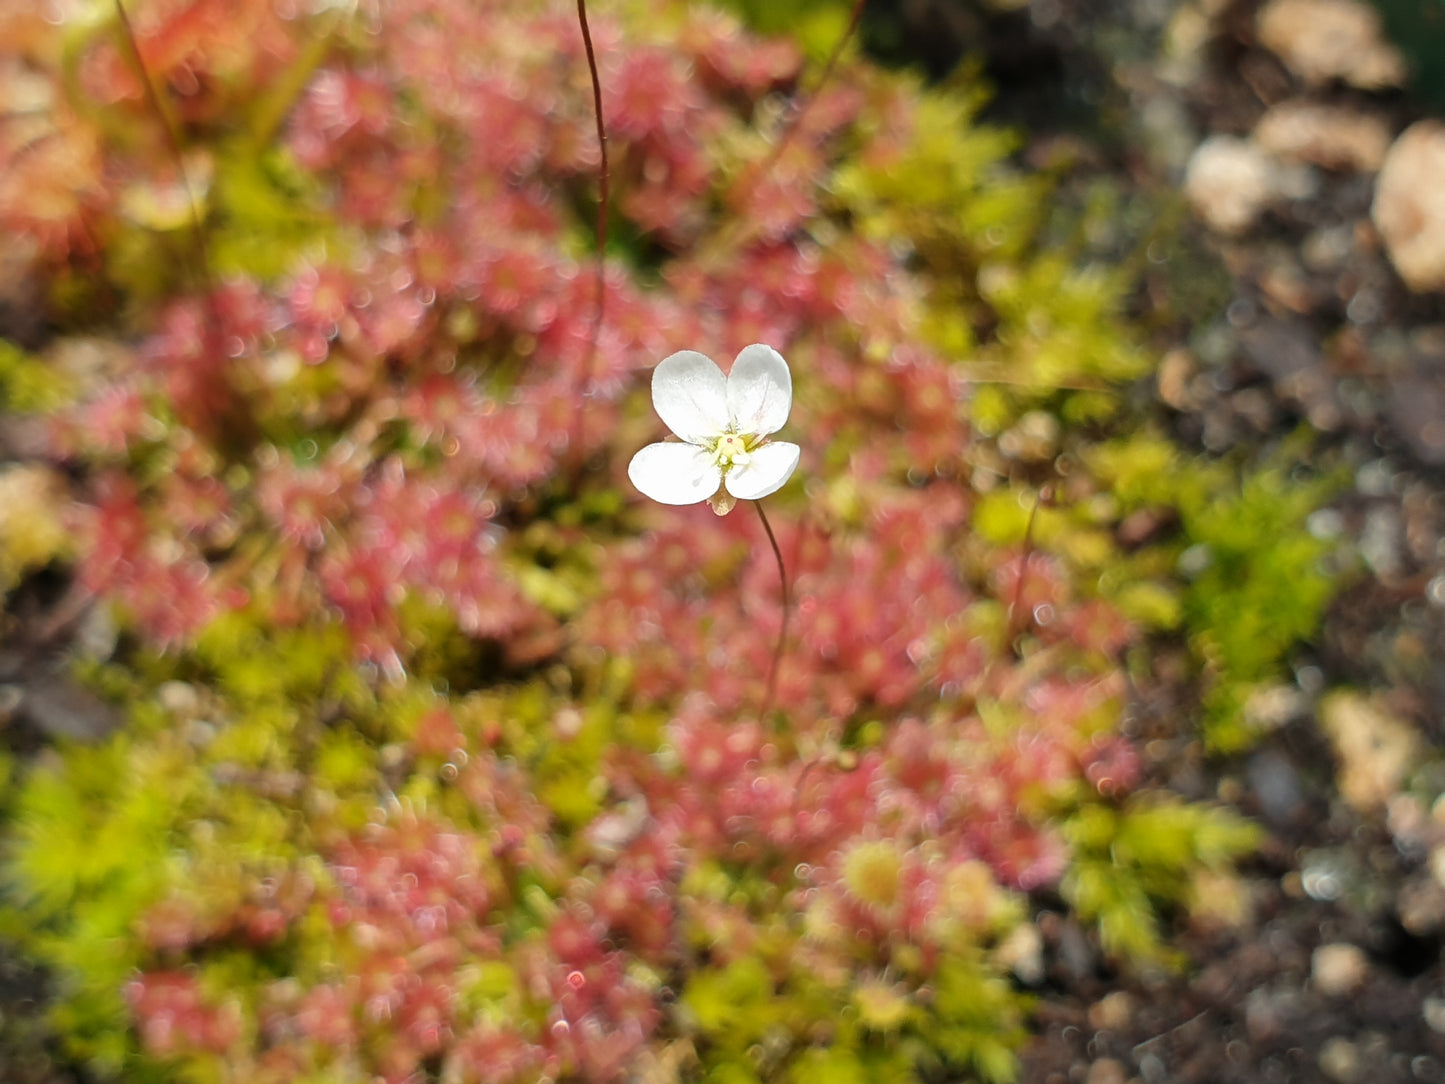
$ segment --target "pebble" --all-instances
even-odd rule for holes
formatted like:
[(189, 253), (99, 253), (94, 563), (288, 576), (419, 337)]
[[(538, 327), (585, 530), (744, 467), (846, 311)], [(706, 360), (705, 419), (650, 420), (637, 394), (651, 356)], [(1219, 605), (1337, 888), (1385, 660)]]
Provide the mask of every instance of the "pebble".
[(1085, 1078), (1085, 1084), (1126, 1084), (1129, 1075), (1123, 1063), (1114, 1058), (1100, 1058), (1091, 1064)]
[(1445, 123), (1429, 120), (1411, 125), (1392, 145), (1380, 170), (1371, 215), (1396, 270), (1412, 291), (1421, 292), (1445, 289), (1445, 185), (1438, 183), (1445, 174)]
[(1358, 946), (1344, 942), (1318, 946), (1312, 957), (1311, 976), (1314, 987), (1327, 996), (1334, 997), (1346, 995), (1357, 989), (1363, 983), (1368, 971), (1369, 965), (1366, 955)]
[(1341, 795), (1356, 811), (1369, 812), (1382, 807), (1396, 793), (1405, 774), (1418, 762), (1420, 741), (1414, 729), (1374, 701), (1356, 692), (1345, 690), (1326, 697), (1321, 703), (1319, 711), (1321, 725), (1329, 737), (1339, 762), (1338, 781)]
[(1275, 827), (1284, 827), (1295, 823), (1305, 815), (1307, 808), (1300, 776), (1291, 761), (1278, 750), (1266, 749), (1253, 755), (1246, 764), (1245, 776), (1265, 818)]
[(164, 708), (173, 715), (191, 717), (199, 711), (200, 703), (200, 696), (196, 686), (175, 679), (161, 685), (157, 691), (157, 699)]
[(1260, 987), (1251, 991), (1245, 998), (1245, 1022), (1250, 1040), (1255, 1043), (1268, 1043), (1289, 1032), (1304, 1013), (1299, 994), (1293, 990), (1267, 987)]
[(997, 962), (1010, 970), (1023, 984), (1032, 986), (1042, 982), (1045, 976), (1045, 966), (1043, 956), (1043, 938), (1037, 926), (1031, 923), (1023, 923), (1015, 928), (994, 951)]
[(1339, 1084), (1352, 1084), (1360, 1079), (1364, 1066), (1356, 1044), (1347, 1039), (1336, 1036), (1325, 1041), (1320, 1050), (1317, 1061), (1320, 1069), (1327, 1077)]
[(1097, 1030), (1123, 1031), (1134, 1017), (1136, 1009), (1132, 996), (1126, 991), (1113, 991), (1089, 1007), (1088, 1016), (1090, 1026)]
[(1166, 353), (1160, 363), (1157, 379), (1159, 394), (1166, 404), (1177, 410), (1183, 411), (1197, 408), (1198, 402), (1191, 392), (1190, 383), (1196, 371), (1193, 358), (1189, 351), (1182, 347), (1176, 347)]
[(1357, 545), (1361, 556), (1374, 574), (1383, 581), (1391, 581), (1400, 574), (1403, 557), (1402, 551), (1403, 527), (1399, 510), (1394, 504), (1378, 504), (1367, 510)]
[(1354, 227), (1351, 222), (1337, 225), (1319, 227), (1306, 236), (1301, 245), (1301, 257), (1306, 267), (1315, 272), (1332, 272), (1343, 268), (1354, 251)]
[(1260, 146), (1283, 160), (1319, 165), (1331, 169), (1364, 172), (1379, 171), (1391, 143), (1391, 132), (1382, 117), (1344, 107), (1327, 105), (1295, 99), (1279, 103), (1268, 110), (1256, 126), (1252, 137)]
[(1185, 193), (1196, 210), (1210, 227), (1224, 234), (1239, 234), (1247, 230), (1279, 194), (1277, 167), (1270, 155), (1252, 141), (1232, 136), (1216, 135), (1204, 140), (1195, 150), (1188, 163), (1185, 178)]
[(1010, 458), (1033, 462), (1054, 459), (1060, 432), (1059, 423), (1053, 414), (1043, 411), (1031, 411), (1023, 415), (1015, 426), (1000, 435), (998, 443), (1001, 452)]
[(1436, 936), (1445, 926), (1445, 888), (1432, 876), (1423, 876), (1406, 882), (1400, 889), (1396, 903), (1396, 912), (1402, 927), (1414, 936), (1422, 938)]
[(1422, 1016), (1431, 1030), (1445, 1036), (1445, 997), (1433, 997), (1425, 999), (1422, 1005)]
[(1373, 90), (1402, 85), (1407, 70), (1401, 54), (1386, 41), (1378, 13), (1362, 0), (1271, 0), (1258, 14), (1257, 29), (1260, 42), (1278, 56), (1292, 72), (1310, 85), (1323, 85), (1337, 78), (1361, 89)]

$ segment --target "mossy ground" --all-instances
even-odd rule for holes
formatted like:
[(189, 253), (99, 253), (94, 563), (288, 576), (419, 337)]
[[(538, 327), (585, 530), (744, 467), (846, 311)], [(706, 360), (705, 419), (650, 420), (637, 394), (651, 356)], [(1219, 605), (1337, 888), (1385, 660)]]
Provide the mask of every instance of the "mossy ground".
[[(147, 203), (105, 222), (102, 269), (71, 255), (32, 269), (51, 294), (52, 327), (0, 359), (7, 393), (28, 412), (80, 399), (89, 412), (44, 454), (77, 477), (93, 535), (74, 548), (44, 500), (9, 534), (18, 728), (127, 705), (123, 729), (97, 745), (14, 760), (11, 935), (54, 974), (51, 1041), (8, 1014), (30, 1080), (56, 1079), (38, 1049), (104, 1074), (426, 1072), (609, 1079), (628, 1064), (690, 1079), (1054, 1078), (1110, 1057), (1146, 1079), (1310, 1078), (1321, 1066), (1296, 1053), (1331, 1037), (1419, 1076), (1440, 1053), (1419, 1007), (1441, 964), (1431, 937), (1397, 935), (1423, 863), (1335, 801), (1329, 751), (1307, 705), (1323, 680), (1426, 681), (1406, 641), (1431, 643), (1430, 610), (1412, 610), (1388, 648), (1357, 654), (1318, 623), (1346, 560), (1311, 515), (1360, 474), (1357, 448), (1299, 430), (1293, 407), (1227, 364), (1213, 394), (1160, 411), (1151, 373), (1178, 336), (1219, 323), (1238, 289), (1160, 183), (1130, 169), (1122, 108), (1077, 144), (1030, 137), (1039, 97), (996, 105), (1022, 129), (980, 126), (977, 83), (936, 94), (862, 73), (811, 117), (818, 130), (759, 181), (745, 171), (768, 147), (770, 92), (792, 86), (793, 46), (743, 47), (705, 21), (684, 44), (625, 15), (617, 26), (618, 285), (599, 367), (585, 358), (588, 155), (581, 133), (543, 161), (522, 137), (471, 150), (444, 89), (448, 51), (378, 60), (367, 37), (342, 38), (354, 64), (298, 52), (279, 88), (327, 73), (292, 119), (287, 154), (217, 142), (211, 260), (235, 280), (218, 302), (242, 364), (210, 373), (184, 276), (184, 222)], [(750, 523), (637, 511), (614, 468), (652, 432), (636, 372), (703, 334), (733, 343), (783, 335), (801, 384), (795, 426), (817, 438), (811, 481), (778, 501), (801, 609), (774, 720), (750, 720), (776, 626), (776, 584)], [(250, 99), (264, 49), (186, 102), (192, 133), (272, 139), (279, 98)], [(466, 123), (588, 130), (580, 67), (525, 53), (519, 78), (578, 107), (545, 120), (505, 93)], [(1308, 988), (1308, 951), (1327, 937), (1368, 947), (1375, 1017)], [(727, 88), (721, 106), (668, 84), (719, 159), (701, 163), (654, 93), (681, 47)], [(486, 207), (499, 176), (526, 177), (499, 240), (436, 198), (439, 167)], [(566, 397), (593, 378), (601, 475), (568, 461)], [(94, 589), (120, 600), (121, 637), (65, 608), (73, 560)], [(436, 236), (389, 241), (397, 215), (495, 246), (470, 265)], [(840, 16), (823, 3), (801, 26), (802, 55), (824, 56)], [(58, 390), (32, 362), (58, 332), (67, 349), (45, 355), (82, 384)], [(83, 632), (78, 676), (34, 667)], [(1220, 803), (1262, 818), (1270, 833), (1239, 881), (1232, 867), (1260, 838)], [(155, 130), (134, 97), (101, 130)], [(739, 230), (726, 207), (768, 186), (763, 210)], [(532, 29), (579, 61), (562, 16)], [(143, 328), (151, 367), (132, 373), (125, 353)], [(69, 60), (115, 44), (82, 31)], [(1423, 803), (1440, 784), (1422, 772), (1408, 795)], [(96, 374), (119, 374), (119, 396), (97, 396)], [(1228, 452), (1195, 433), (1247, 434)], [(83, 707), (45, 712), (47, 688)], [(1321, 875), (1361, 890), (1320, 897)]]

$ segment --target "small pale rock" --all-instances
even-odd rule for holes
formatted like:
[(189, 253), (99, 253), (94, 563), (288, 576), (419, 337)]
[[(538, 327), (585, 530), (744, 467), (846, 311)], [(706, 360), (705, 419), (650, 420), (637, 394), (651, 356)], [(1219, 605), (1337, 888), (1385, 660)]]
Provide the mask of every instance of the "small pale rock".
[(1140, 115), (1140, 123), (1144, 145), (1150, 158), (1171, 171), (1184, 169), (1198, 141), (1198, 133), (1191, 117), (1177, 96), (1161, 94), (1146, 100)]
[(1361, 1079), (1364, 1067), (1360, 1053), (1355, 1043), (1341, 1037), (1336, 1036), (1325, 1041), (1320, 1050), (1317, 1061), (1320, 1069), (1325, 1075), (1338, 1084), (1352, 1084)]
[(1249, 228), (1257, 218), (1279, 195), (1280, 187), (1276, 165), (1267, 152), (1249, 140), (1228, 136), (1215, 135), (1201, 143), (1190, 158), (1185, 177), (1185, 192), (1191, 203), (1208, 225), (1222, 233), (1239, 234)]
[(1195, 6), (1185, 4), (1175, 12), (1165, 32), (1161, 61), (1159, 68), (1161, 79), (1174, 86), (1186, 87), (1197, 80), (1207, 61), (1207, 48), (1215, 31), (1210, 16)]
[(1402, 85), (1407, 67), (1398, 51), (1386, 40), (1378, 13), (1362, 0), (1272, 0), (1259, 13), (1257, 27), (1260, 41), (1305, 82), (1318, 85), (1337, 78), (1364, 90)]
[(1403, 558), (1403, 522), (1398, 509), (1390, 505), (1377, 505), (1367, 510), (1364, 523), (1361, 528), (1358, 546), (1361, 556), (1377, 577), (1386, 582), (1392, 581), (1400, 575)]
[(173, 680), (162, 684), (157, 691), (157, 700), (172, 714), (189, 717), (194, 717), (199, 710), (200, 696), (195, 686), (185, 682)]
[(1010, 458), (1036, 462), (1054, 458), (1059, 434), (1059, 423), (1053, 414), (1045, 411), (1030, 411), (1023, 416), (1015, 426), (1000, 435), (998, 442), (999, 449)]
[(1114, 1058), (1101, 1058), (1091, 1064), (1085, 1078), (1085, 1084), (1127, 1084), (1129, 1075), (1123, 1063)]
[(1045, 974), (1043, 954), (1043, 938), (1037, 926), (1031, 923), (1023, 923), (1015, 928), (995, 950), (996, 961), (1013, 972), (1018, 979), (1027, 985), (1036, 985), (1044, 980)]
[(1301, 314), (1308, 314), (1313, 311), (1317, 303), (1309, 282), (1301, 269), (1291, 260), (1281, 260), (1264, 269), (1260, 274), (1259, 285), (1266, 299), (1279, 309)]
[(1211, 871), (1202, 871), (1196, 874), (1190, 887), (1188, 902), (1190, 924), (1199, 930), (1240, 929), (1252, 919), (1254, 907), (1253, 891), (1246, 882), (1230, 874)]
[(1280, 751), (1267, 748), (1252, 755), (1245, 766), (1245, 776), (1265, 817), (1276, 826), (1287, 826), (1303, 818), (1308, 813), (1300, 775), (1292, 762)]
[(1176, 347), (1165, 354), (1160, 363), (1157, 378), (1160, 397), (1170, 406), (1182, 411), (1198, 406), (1190, 392), (1189, 384), (1196, 371), (1192, 353), (1181, 347)]
[(1281, 683), (1260, 685), (1250, 693), (1244, 706), (1245, 718), (1252, 726), (1267, 730), (1276, 730), (1305, 713), (1307, 706), (1307, 698), (1297, 685)]
[(1383, 117), (1348, 108), (1290, 99), (1269, 109), (1256, 126), (1253, 137), (1260, 146), (1286, 161), (1310, 163), (1333, 169), (1375, 173), (1381, 167), (1390, 144), (1391, 133)]
[(1349, 943), (1336, 943), (1319, 946), (1313, 953), (1311, 973), (1314, 986), (1328, 996), (1343, 996), (1355, 990), (1364, 982), (1369, 966), (1365, 953), (1357, 946)]
[(1088, 1011), (1089, 1025), (1097, 1030), (1123, 1031), (1132, 1020), (1136, 1011), (1132, 996), (1126, 991), (1114, 991), (1092, 1005)]
[(1424, 938), (1433, 936), (1445, 927), (1445, 888), (1432, 876), (1423, 876), (1406, 882), (1400, 889), (1396, 905), (1396, 912), (1403, 928), (1414, 936)]
[(1256, 1043), (1267, 1042), (1289, 1033), (1305, 1012), (1301, 994), (1295, 990), (1266, 987), (1257, 987), (1245, 997), (1245, 1021), (1250, 1039)]
[(1421, 740), (1415, 730), (1375, 702), (1356, 692), (1342, 690), (1322, 700), (1319, 711), (1321, 724), (1333, 744), (1339, 763), (1339, 789), (1346, 801), (1358, 811), (1374, 811), (1396, 794), (1405, 775), (1418, 761)]
[(1426, 998), (1422, 1005), (1422, 1016), (1431, 1030), (1439, 1034), (1445, 1035), (1445, 997)]
[(1407, 129), (1390, 148), (1378, 177), (1372, 215), (1396, 270), (1411, 289), (1418, 292), (1445, 289), (1445, 187), (1439, 180), (1445, 173), (1445, 122), (1421, 121)]
[(1319, 227), (1307, 235), (1301, 245), (1301, 257), (1306, 267), (1316, 272), (1331, 272), (1341, 269), (1352, 254), (1355, 240), (1353, 223), (1347, 223), (1340, 225)]
[(1420, 798), (1412, 794), (1402, 793), (1393, 797), (1387, 804), (1386, 825), (1397, 846), (1406, 851), (1423, 848), (1428, 844), (1427, 836), (1429, 814)]

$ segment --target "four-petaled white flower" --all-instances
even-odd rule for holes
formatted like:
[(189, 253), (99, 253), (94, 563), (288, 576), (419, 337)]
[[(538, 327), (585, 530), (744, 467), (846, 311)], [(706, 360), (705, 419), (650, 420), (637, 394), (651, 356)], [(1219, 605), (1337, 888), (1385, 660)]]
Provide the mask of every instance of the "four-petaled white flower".
[(707, 356), (694, 351), (679, 351), (657, 364), (652, 377), (653, 402), (658, 415), (684, 443), (653, 443), (636, 452), (628, 468), (629, 478), (642, 493), (664, 504), (685, 505), (709, 499), (716, 514), (727, 514), (738, 499), (760, 499), (778, 490), (794, 472), (800, 457), (799, 445), (767, 439), (787, 422), (792, 402), (791, 374), (785, 360), (770, 346), (755, 343), (740, 351), (728, 376)]

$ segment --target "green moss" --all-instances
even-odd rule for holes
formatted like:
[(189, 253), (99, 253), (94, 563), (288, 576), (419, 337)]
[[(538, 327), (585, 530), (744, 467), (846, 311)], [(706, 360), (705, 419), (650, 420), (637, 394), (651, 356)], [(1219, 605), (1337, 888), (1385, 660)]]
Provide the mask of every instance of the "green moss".
[[(1178, 598), (1159, 613), (1186, 636), (1205, 679), (1204, 737), (1211, 750), (1234, 753), (1255, 739), (1242, 710), (1252, 689), (1275, 676), (1290, 650), (1313, 634), (1338, 586), (1339, 573), (1329, 565), (1334, 543), (1310, 534), (1306, 519), (1340, 489), (1341, 476), (1293, 466), (1299, 440), (1276, 451), (1272, 460), (1242, 471), (1222, 461), (1188, 460), (1166, 442), (1146, 434), (1099, 446), (1090, 453), (1091, 466), (1119, 497), (1125, 510), (1163, 510), (1179, 517), (1179, 531), (1165, 543), (1164, 551), (1173, 554), (1180, 588), (1151, 587), (1158, 603), (1161, 591)], [(1127, 607), (1139, 603), (1137, 582), (1115, 576), (1110, 594)]]
[(76, 1052), (112, 1071), (129, 1059), (132, 1040), (127, 1034), (122, 988), (145, 954), (132, 935), (140, 912), (160, 897), (168, 881), (177, 826), (185, 822), (194, 794), (206, 783), (174, 741), (155, 747), (120, 736), (101, 748), (73, 748), (65, 760), (32, 771), (13, 809), (13, 850), (7, 873), (13, 898), (27, 919), (24, 946), (58, 970), (66, 995), (56, 1007), (54, 1022)]
[(851, 0), (785, 0), (781, 2), (766, 0), (725, 0), (719, 6), (733, 10), (752, 28), (763, 34), (776, 35), (786, 34), (798, 43), (811, 58), (820, 61), (832, 54), (847, 28), (850, 18)]
[(73, 382), (41, 358), (29, 353), (10, 341), (0, 338), (0, 408), (22, 414), (32, 414), (50, 412), (72, 400), (75, 391)]
[(929, 1043), (955, 1065), (968, 1067), (981, 1079), (992, 1084), (1007, 1084), (1018, 1076), (1017, 1048), (1024, 1037), (1023, 1015), (1027, 1002), (1014, 991), (1007, 980), (995, 973), (980, 960), (961, 955), (946, 960), (940, 968), (935, 984), (933, 1012), (937, 1017), (923, 1033)]
[(1223, 870), (1256, 847), (1262, 835), (1258, 827), (1225, 810), (1143, 795), (1119, 810), (1100, 805), (1084, 806), (1065, 822), (1064, 831), (1078, 855), (1063, 883), (1064, 893), (1081, 917), (1097, 923), (1104, 946), (1121, 958), (1179, 964), (1183, 961), (1162, 939), (1157, 905), (1181, 905), (1188, 899), (1194, 872), (1200, 869)]
[(325, 211), (323, 198), (315, 179), (302, 172), (284, 150), (273, 148), (257, 154), (248, 142), (239, 142), (218, 148), (211, 202), (218, 223), (208, 243), (214, 268), (219, 274), (272, 280), (294, 270), (303, 257), (345, 260), (348, 246), (333, 216)]

